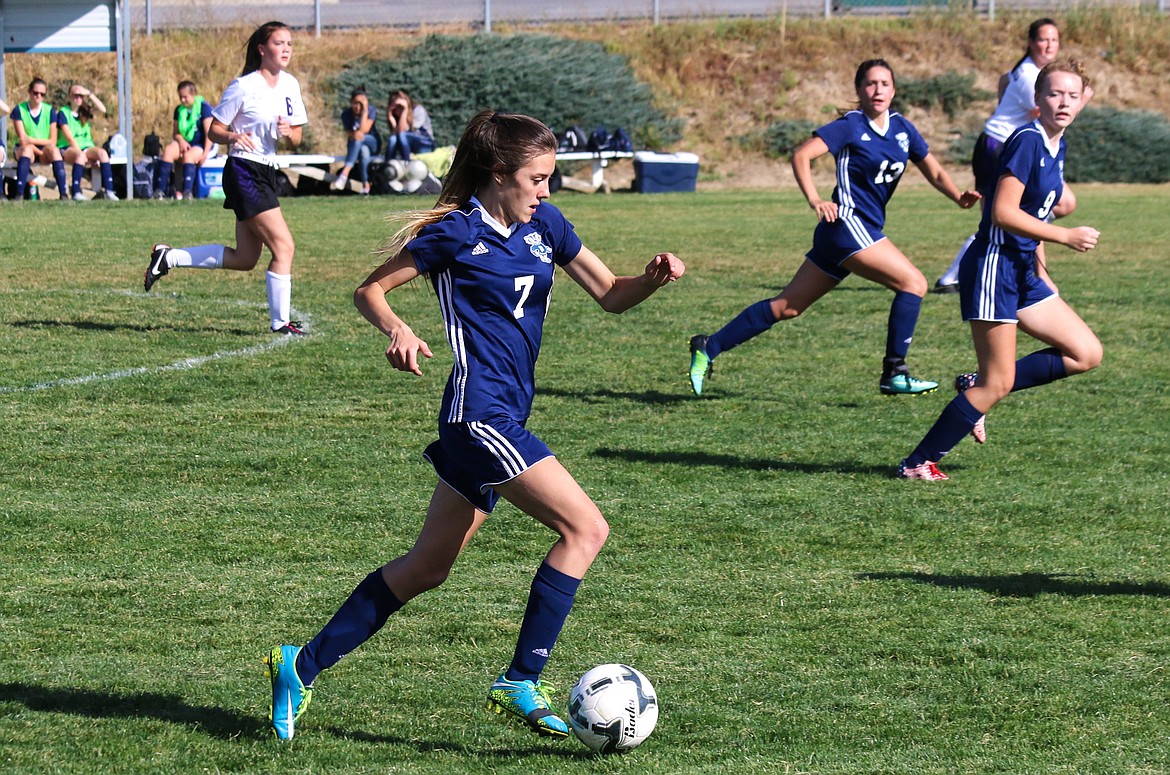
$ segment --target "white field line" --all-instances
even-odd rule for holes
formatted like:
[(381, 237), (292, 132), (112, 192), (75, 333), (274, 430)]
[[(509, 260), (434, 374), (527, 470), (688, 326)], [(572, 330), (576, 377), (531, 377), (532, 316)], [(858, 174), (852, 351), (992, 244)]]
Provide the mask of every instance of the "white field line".
[[(241, 357), (251, 357), (306, 338), (298, 336), (277, 336), (259, 344), (235, 350), (220, 351), (207, 355), (181, 359), (172, 363), (151, 367), (132, 367), (99, 374), (95, 373), (64, 378), (21, 386), (0, 386), (0, 395), (36, 392), (58, 388), (84, 385), (111, 381), (144, 375), (191, 369), (216, 361)], [(112, 290), (107, 293), (149, 298), (173, 298), (163, 294), (149, 294), (141, 292)], [(238, 306), (267, 308), (266, 306), (238, 300), (218, 300), (218, 302)], [(292, 317), (301, 319), (308, 325), (311, 320), (311, 315), (292, 309)], [(75, 290), (71, 293), (87, 293)]]

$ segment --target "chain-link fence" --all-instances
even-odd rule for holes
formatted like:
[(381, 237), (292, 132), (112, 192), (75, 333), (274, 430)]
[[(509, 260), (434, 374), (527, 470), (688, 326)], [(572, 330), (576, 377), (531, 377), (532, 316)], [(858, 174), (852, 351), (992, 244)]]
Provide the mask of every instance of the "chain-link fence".
[[(905, 13), (923, 9), (965, 8), (990, 16), (1005, 8), (1056, 12), (1087, 6), (1077, 0), (588, 0), (414, 0), (251, 0), (245, 4), (234, 0), (143, 0), (131, 4), (131, 21), (137, 29), (200, 28), (255, 24), (277, 18), (295, 27), (312, 29), (368, 27), (404, 27), (460, 25), (491, 31), (493, 23), (548, 23), (578, 21), (665, 21), (674, 19), (775, 17), (784, 16), (831, 16), (840, 14)], [(1145, 6), (1165, 11), (1167, 0), (1095, 0), (1094, 5)]]

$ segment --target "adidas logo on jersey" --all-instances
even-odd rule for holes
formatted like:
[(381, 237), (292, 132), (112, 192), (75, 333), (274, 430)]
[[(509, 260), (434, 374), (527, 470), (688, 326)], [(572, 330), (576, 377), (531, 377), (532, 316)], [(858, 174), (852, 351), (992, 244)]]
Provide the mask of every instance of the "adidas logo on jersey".
[(473, 248), (472, 253), (473, 256), (477, 256), (487, 254), (489, 251), (487, 247), (481, 241)]
[(867, 142), (871, 140), (871, 138), (868, 134), (863, 132), (863, 133), (860, 139)]

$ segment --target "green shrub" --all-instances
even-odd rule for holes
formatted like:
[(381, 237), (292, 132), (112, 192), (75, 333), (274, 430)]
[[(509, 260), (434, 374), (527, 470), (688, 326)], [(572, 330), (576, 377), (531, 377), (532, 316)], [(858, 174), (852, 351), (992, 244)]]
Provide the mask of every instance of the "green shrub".
[(761, 152), (772, 158), (787, 158), (802, 143), (809, 138), (814, 130), (820, 125), (813, 121), (802, 119), (776, 121), (762, 130), (754, 130), (734, 138), (740, 147), (750, 151)]
[(1084, 110), (1066, 133), (1068, 152), (1065, 167), (1065, 178), (1071, 182), (1163, 183), (1170, 180), (1170, 122), (1160, 114), (1143, 111), (1121, 111), (1111, 107)]
[(973, 103), (994, 97), (990, 92), (975, 88), (975, 74), (962, 74), (954, 72), (948, 72), (940, 75), (924, 79), (900, 79), (897, 84), (893, 108), (902, 112), (907, 105), (927, 109), (939, 106), (949, 118), (953, 118), (962, 110)]
[(808, 139), (819, 125), (815, 122), (805, 119), (796, 119), (778, 121), (768, 126), (765, 132), (766, 152), (771, 156), (790, 157), (792, 152), (801, 144)]
[(608, 52), (601, 44), (542, 35), (491, 35), (457, 36), (432, 35), (390, 60), (360, 60), (349, 65), (335, 80), (339, 111), (345, 105), (350, 89), (363, 84), (381, 113), (388, 92), (402, 87), (428, 109), (439, 144), (455, 144), (472, 114), (487, 108), (523, 113), (540, 119), (558, 132), (575, 123), (588, 131), (597, 126), (625, 127), (639, 147), (662, 147), (679, 139), (681, 126), (654, 105), (651, 88), (635, 79), (625, 58)]

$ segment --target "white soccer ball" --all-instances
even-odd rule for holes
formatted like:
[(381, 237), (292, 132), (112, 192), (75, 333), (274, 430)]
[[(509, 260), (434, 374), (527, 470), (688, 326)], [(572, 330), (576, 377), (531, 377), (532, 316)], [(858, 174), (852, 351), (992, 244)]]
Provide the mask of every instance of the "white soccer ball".
[(654, 730), (658, 720), (659, 706), (656, 691), (644, 674), (632, 667), (621, 664), (605, 664), (593, 668), (584, 674), (571, 690), (568, 709), (569, 722), (579, 740), (592, 750), (599, 753), (610, 753), (630, 750), (641, 744)]
[(390, 159), (385, 163), (386, 174), (387, 178), (392, 181), (397, 181), (405, 178), (407, 169), (406, 162), (398, 159)]
[(408, 179), (421, 181), (427, 177), (429, 170), (425, 162), (418, 160), (412, 160), (406, 163), (405, 175)]

